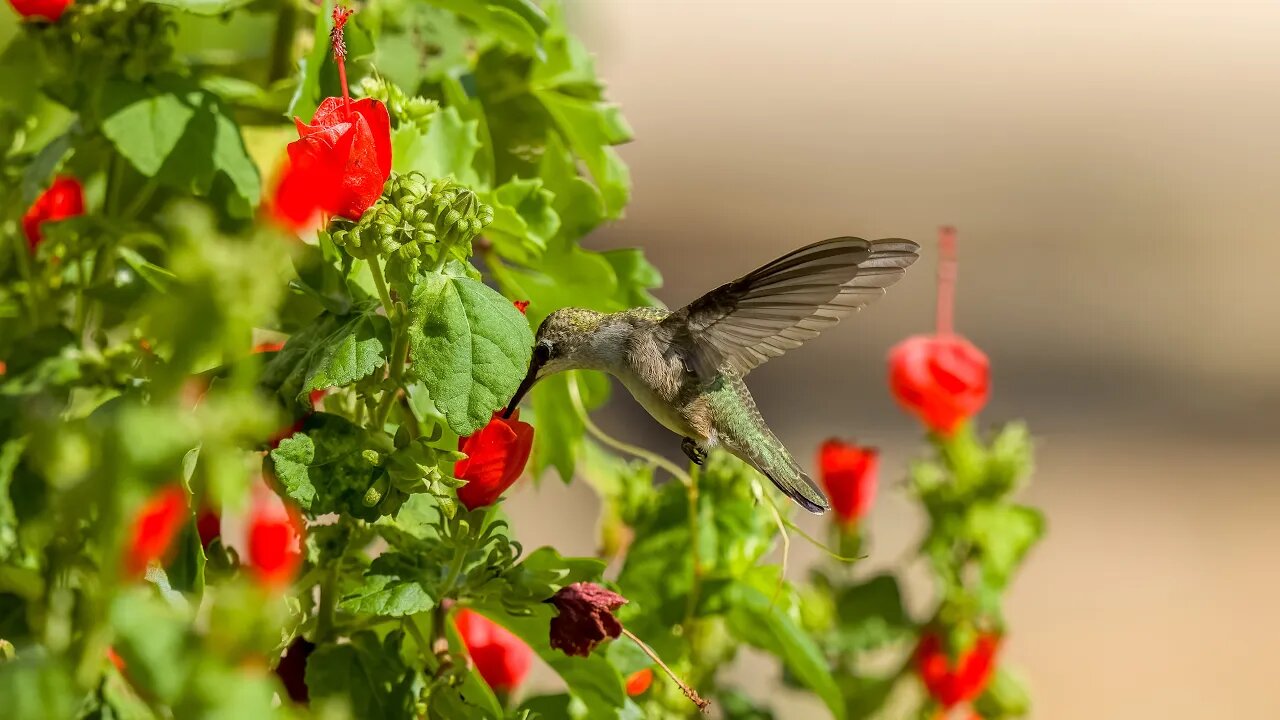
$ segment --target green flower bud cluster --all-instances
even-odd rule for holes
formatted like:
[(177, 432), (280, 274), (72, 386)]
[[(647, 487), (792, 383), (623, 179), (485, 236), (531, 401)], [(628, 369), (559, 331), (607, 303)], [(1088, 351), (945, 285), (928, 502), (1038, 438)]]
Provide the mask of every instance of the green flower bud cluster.
[(365, 259), (377, 256), (415, 263), (425, 254), (436, 260), (449, 248), (469, 249), (469, 242), (493, 220), (493, 207), (481, 203), (475, 194), (450, 180), (428, 181), (421, 173), (412, 172), (402, 175), (394, 175), (388, 182), (381, 199), (356, 222), (340, 219), (334, 221), (331, 232), (333, 242), (354, 257)]
[(417, 96), (410, 97), (395, 84), (381, 77), (368, 77), (361, 82), (361, 89), (365, 96), (381, 101), (385, 104), (394, 127), (413, 125), (421, 132), (425, 132), (430, 118), (437, 110), (439, 105), (436, 101)]
[(136, 82), (176, 68), (173, 40), (177, 25), (166, 10), (159, 5), (128, 0), (104, 0), (96, 3), (75, 3), (60, 22), (46, 28), (42, 36), (49, 65), (60, 76), (61, 82), (54, 82), (53, 94), (61, 100), (76, 102), (81, 92), (90, 91), (108, 75), (117, 75)]

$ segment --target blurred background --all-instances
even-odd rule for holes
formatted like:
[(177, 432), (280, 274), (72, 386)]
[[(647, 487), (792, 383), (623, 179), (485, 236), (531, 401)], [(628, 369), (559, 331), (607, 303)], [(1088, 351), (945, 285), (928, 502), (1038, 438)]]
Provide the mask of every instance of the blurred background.
[[(1280, 627), (1272, 617), (1280, 581), (1280, 470), (1280, 242), (1280, 4), (1265, 2), (754, 2), (593, 0), (572, 5), (574, 19), (637, 135), (621, 152), (631, 168), (635, 191), (625, 219), (592, 238), (597, 248), (641, 245), (667, 278), (659, 297), (676, 307), (794, 247), (833, 235), (904, 236), (925, 244), (925, 258), (884, 299), (811, 343), (754, 371), (749, 382), (770, 425), (809, 469), (820, 441), (834, 434), (883, 448), (882, 491), (872, 515), (869, 571), (894, 564), (918, 542), (923, 520), (901, 491), (906, 462), (924, 449), (916, 424), (897, 409), (886, 388), (885, 354), (894, 341), (933, 328), (935, 228), (946, 223), (959, 228), (958, 329), (992, 356), (994, 393), (982, 424), (1025, 418), (1038, 441), (1038, 470), (1024, 498), (1047, 511), (1050, 528), (1008, 597), (1006, 658), (1029, 681), (1039, 719), (1280, 717), (1274, 674)], [(595, 501), (587, 487), (549, 480), (538, 491), (526, 485), (509, 505), (527, 547), (554, 541), (568, 551), (593, 550)], [(679, 458), (678, 444), (621, 391), (598, 419), (609, 431)], [(743, 659), (742, 688), (773, 700), (782, 717), (808, 717), (817, 706), (790, 699), (769, 665)], [(796, 541), (790, 575), (800, 578), (819, 553)], [(921, 572), (908, 600), (923, 613), (932, 591)], [(821, 536), (823, 520), (805, 517), (802, 526)], [(548, 495), (562, 511), (547, 516)]]

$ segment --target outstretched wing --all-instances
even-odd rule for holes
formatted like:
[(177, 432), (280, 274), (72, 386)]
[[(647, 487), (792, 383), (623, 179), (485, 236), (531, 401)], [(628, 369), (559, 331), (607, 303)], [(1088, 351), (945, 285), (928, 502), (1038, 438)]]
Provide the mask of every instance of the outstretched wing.
[(740, 375), (814, 337), (846, 315), (884, 294), (887, 287), (895, 283), (918, 257), (918, 244), (902, 239), (865, 240), (846, 236), (822, 241), (793, 251), (735, 281), (722, 285), (662, 321), (679, 347), (693, 348), (685, 363), (704, 380), (711, 380), (726, 363)]

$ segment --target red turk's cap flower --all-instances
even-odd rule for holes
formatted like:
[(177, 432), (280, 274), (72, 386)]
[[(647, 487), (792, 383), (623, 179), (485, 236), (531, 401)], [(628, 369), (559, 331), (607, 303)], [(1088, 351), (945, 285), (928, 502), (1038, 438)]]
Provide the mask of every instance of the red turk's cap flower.
[(457, 612), (455, 624), (476, 669), (487, 684), (497, 692), (509, 693), (519, 686), (530, 669), (533, 653), (525, 643), (512, 633), (480, 614), (465, 608)]
[(277, 496), (264, 488), (259, 488), (256, 492), (248, 527), (248, 554), (249, 566), (259, 583), (273, 590), (282, 590), (292, 581), (302, 562), (302, 524), (296, 513)]
[(460, 439), (458, 448), (468, 456), (455, 464), (455, 477), (468, 481), (457, 493), (460, 502), (470, 510), (493, 504), (521, 475), (530, 456), (534, 431), (532, 425), (518, 420), (518, 411), (506, 420), (496, 413), (486, 426), (467, 438)]
[(618, 637), (622, 631), (622, 625), (613, 614), (615, 610), (628, 602), (624, 597), (594, 583), (580, 582), (562, 588), (548, 601), (556, 607), (558, 614), (550, 623), (550, 646), (572, 656), (588, 656), (597, 645), (605, 640)]
[(953, 664), (947, 653), (941, 636), (933, 631), (928, 631), (922, 637), (915, 651), (914, 660), (917, 673), (931, 697), (946, 709), (975, 698), (982, 693), (991, 676), (1000, 640), (998, 635), (987, 633), (980, 634), (972, 647), (962, 652)]
[(35, 201), (23, 216), (22, 221), (23, 229), (27, 239), (29, 249), (33, 254), (43, 239), (41, 227), (44, 223), (66, 219), (85, 214), (83, 191), (81, 183), (73, 177), (59, 176), (53, 182)]
[(124, 563), (126, 574), (132, 577), (140, 577), (152, 561), (167, 561), (172, 543), (188, 515), (186, 492), (180, 485), (172, 484), (158, 490), (139, 510), (132, 521)]
[(526, 300), (518, 300), (513, 303), (516, 308), (522, 313), (520, 314), (525, 314), (529, 305), (530, 305), (530, 301)]
[(72, 0), (8, 0), (14, 9), (25, 18), (39, 17), (55, 23), (62, 15), (72, 3)]
[(200, 512), (197, 517), (196, 522), (197, 531), (203, 548), (207, 549), (214, 540), (220, 537), (221, 529), (220, 515), (211, 508), (206, 506)]
[(952, 322), (955, 269), (954, 243), (956, 234), (953, 228), (942, 228), (940, 238), (940, 252), (938, 288), (937, 334), (930, 336), (913, 336), (901, 342), (891, 349), (889, 356), (889, 380), (891, 391), (904, 408), (918, 417), (930, 430), (943, 435), (950, 435), (964, 422), (978, 413), (987, 401), (990, 389), (990, 370), (987, 356), (966, 339), (952, 333)]
[(126, 669), (126, 664), (122, 657), (118, 654), (112, 646), (108, 646), (105, 652), (106, 657), (119, 672), (123, 673)]
[(653, 671), (649, 668), (645, 668), (627, 676), (625, 684), (625, 689), (628, 696), (635, 696), (644, 693), (651, 685), (653, 678)]
[(845, 526), (853, 525), (869, 511), (876, 493), (879, 452), (874, 448), (866, 448), (832, 438), (824, 442), (820, 449), (819, 456), (820, 477), (838, 519)]

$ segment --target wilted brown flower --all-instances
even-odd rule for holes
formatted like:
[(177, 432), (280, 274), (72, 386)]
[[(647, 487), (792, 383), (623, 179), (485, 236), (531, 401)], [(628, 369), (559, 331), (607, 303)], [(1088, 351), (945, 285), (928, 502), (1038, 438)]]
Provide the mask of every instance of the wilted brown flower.
[(562, 588), (548, 601), (558, 609), (558, 615), (550, 622), (550, 645), (571, 656), (588, 656), (595, 647), (605, 640), (618, 637), (624, 629), (612, 612), (628, 602), (620, 595), (593, 583), (580, 582)]

